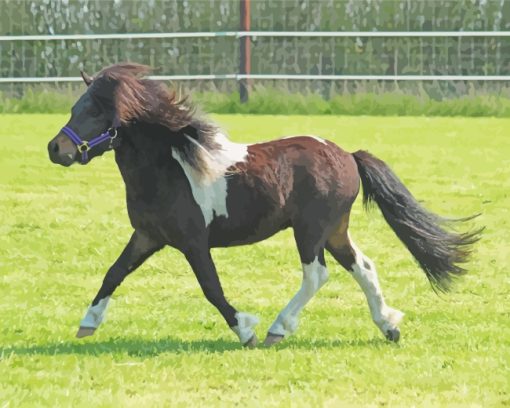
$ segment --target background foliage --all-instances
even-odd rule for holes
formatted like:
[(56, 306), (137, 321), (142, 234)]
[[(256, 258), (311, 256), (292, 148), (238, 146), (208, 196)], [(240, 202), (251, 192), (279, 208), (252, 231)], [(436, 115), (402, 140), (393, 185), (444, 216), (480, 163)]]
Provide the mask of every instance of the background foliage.
[[(252, 38), (252, 73), (303, 74), (447, 74), (510, 75), (510, 38), (359, 38)], [(252, 0), (252, 30), (327, 31), (411, 31), (480, 30), (497, 31), (510, 29), (510, 0), (447, 0), (443, 1), (409, 0)], [(29, 34), (222, 31), (239, 29), (239, 0), (47, 0), (43, 1), (3, 0), (0, 16), (0, 34)], [(239, 72), (238, 41), (234, 38), (219, 37), (206, 39), (178, 39), (0, 42), (0, 76), (75, 76), (81, 68), (92, 72), (117, 61), (130, 60), (148, 64), (158, 68), (160, 74), (218, 74)], [(284, 87), (291, 91), (311, 91), (327, 98), (340, 93), (365, 92), (382, 93), (402, 90), (414, 94), (425, 94), (434, 99), (470, 94), (470, 92), (508, 94), (508, 84), (469, 83), (462, 81), (455, 83), (367, 83), (316, 81), (300, 81), (280, 82), (266, 81), (263, 85)], [(236, 81), (188, 82), (185, 87), (232, 92), (237, 88)], [(6, 90), (23, 92), (23, 86), (11, 86)]]
[[(451, 99), (435, 100), (423, 94), (414, 95), (401, 92), (340, 94), (324, 99), (321, 95), (307, 91), (295, 93), (280, 89), (257, 87), (252, 93), (247, 103), (240, 103), (238, 92), (193, 92), (192, 102), (204, 111), (217, 113), (284, 114), (351, 115), (372, 115), (385, 116), (389, 115), (412, 116), (477, 116), (510, 117), (510, 98), (493, 95), (478, 95), (474, 94)], [(14, 97), (0, 91), (0, 113), (69, 113), (71, 107), (76, 101), (80, 93), (85, 91), (84, 85), (79, 88), (70, 85), (57, 90), (27, 88), (22, 97)]]

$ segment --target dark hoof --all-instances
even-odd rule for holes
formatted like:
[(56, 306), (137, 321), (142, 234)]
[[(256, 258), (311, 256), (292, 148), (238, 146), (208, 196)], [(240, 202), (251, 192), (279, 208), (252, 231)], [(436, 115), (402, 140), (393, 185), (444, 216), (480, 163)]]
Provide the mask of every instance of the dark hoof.
[(80, 327), (76, 335), (77, 338), (81, 338), (93, 335), (96, 329), (94, 328), (84, 327)]
[(252, 349), (256, 347), (258, 343), (258, 339), (256, 335), (255, 334), (242, 346)]
[(386, 334), (386, 338), (390, 341), (397, 343), (399, 341), (400, 337), (400, 332), (398, 328), (393, 329), (387, 330)]
[(285, 338), (283, 337), (285, 336), (276, 334), (268, 333), (264, 342), (264, 346), (269, 347), (280, 342)]

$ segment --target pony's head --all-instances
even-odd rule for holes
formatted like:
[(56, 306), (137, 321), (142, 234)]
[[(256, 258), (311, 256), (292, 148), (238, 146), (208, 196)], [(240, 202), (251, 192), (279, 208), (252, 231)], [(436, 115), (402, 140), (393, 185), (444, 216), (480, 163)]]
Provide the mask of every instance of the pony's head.
[(143, 77), (151, 71), (147, 66), (136, 64), (124, 63), (114, 65), (104, 69), (95, 76), (91, 77), (82, 72), (82, 77), (88, 88), (71, 109), (71, 118), (58, 134), (48, 144), (49, 157), (52, 162), (65, 166), (69, 166), (75, 162), (86, 163), (94, 157), (102, 155), (106, 151), (115, 147), (119, 128), (128, 126), (135, 121), (161, 124), (174, 132), (188, 125), (193, 114), (192, 110), (185, 105), (183, 100), (179, 100), (174, 93), (170, 91), (162, 84)]

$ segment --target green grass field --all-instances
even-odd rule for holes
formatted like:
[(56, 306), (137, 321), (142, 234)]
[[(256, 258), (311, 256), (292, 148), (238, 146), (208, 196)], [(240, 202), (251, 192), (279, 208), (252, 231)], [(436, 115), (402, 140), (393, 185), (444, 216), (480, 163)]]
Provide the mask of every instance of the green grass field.
[[(110, 153), (87, 166), (57, 167), (47, 160), (46, 144), (67, 120), (67, 115), (1, 115), (0, 120), (0, 407), (73, 406), (101, 407), (112, 406), (297, 406), (509, 406), (510, 402), (510, 279), (509, 267), (510, 203), (510, 119), (301, 116), (215, 116), (235, 141), (252, 142), (294, 134), (312, 133), (333, 140), (350, 152), (363, 147), (389, 163), (419, 200), (432, 210), (451, 217), (483, 213), (467, 227), (486, 225), (482, 240), (477, 244), (468, 273), (448, 296), (436, 296), (424, 276), (377, 211), (365, 214), (358, 200), (353, 211), (351, 233), (360, 248), (375, 261), (388, 304), (406, 313), (399, 345), (387, 343), (371, 321), (365, 299), (352, 278), (328, 256), (330, 280), (303, 312), (298, 333), (273, 349), (243, 350), (216, 310), (208, 304), (183, 256), (171, 248), (160, 252), (127, 279), (114, 295), (107, 320), (93, 337), (80, 340), (74, 338), (80, 319), (96, 292), (108, 267), (116, 258), (132, 232), (125, 209), (123, 184)], [(259, 315), (258, 335), (262, 340), (269, 325), (300, 285), (300, 264), (290, 230), (257, 245), (212, 251), (228, 298), (238, 309)]]

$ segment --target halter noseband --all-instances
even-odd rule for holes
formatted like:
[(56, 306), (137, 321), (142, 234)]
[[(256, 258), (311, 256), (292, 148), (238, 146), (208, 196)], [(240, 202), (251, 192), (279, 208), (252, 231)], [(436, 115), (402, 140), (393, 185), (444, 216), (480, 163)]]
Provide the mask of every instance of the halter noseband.
[(114, 149), (113, 143), (118, 135), (118, 130), (119, 126), (113, 126), (100, 135), (91, 139), (90, 141), (83, 140), (79, 137), (77, 133), (72, 130), (69, 126), (65, 126), (61, 131), (70, 138), (71, 141), (76, 145), (77, 149), (81, 154), (81, 164), (86, 164), (88, 161), (88, 151), (92, 149), (95, 146), (100, 144), (109, 139), (110, 141), (108, 148), (108, 150)]

